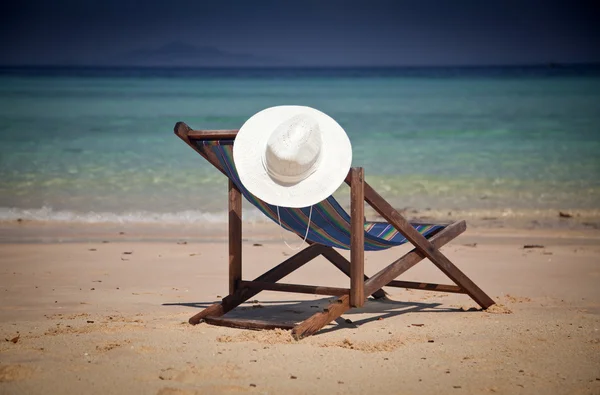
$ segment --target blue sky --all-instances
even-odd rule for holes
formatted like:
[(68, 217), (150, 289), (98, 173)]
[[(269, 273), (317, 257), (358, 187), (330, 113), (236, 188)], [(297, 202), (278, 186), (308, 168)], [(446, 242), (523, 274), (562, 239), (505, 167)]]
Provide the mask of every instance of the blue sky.
[(297, 66), (452, 65), (519, 64), (558, 62), (600, 62), (600, 8), (591, 1), (513, 1), (459, 0), (335, 1), (291, 0), (287, 1), (177, 0), (155, 2), (124, 0), (66, 0), (53, 2), (34, 0), (24, 0), (3, 4), (0, 8), (0, 37), (2, 41), (0, 64), (104, 64), (117, 61), (120, 54), (142, 48), (156, 48), (171, 42), (183, 42), (198, 46), (212, 46), (228, 52), (250, 54), (267, 59), (278, 59), (285, 65)]

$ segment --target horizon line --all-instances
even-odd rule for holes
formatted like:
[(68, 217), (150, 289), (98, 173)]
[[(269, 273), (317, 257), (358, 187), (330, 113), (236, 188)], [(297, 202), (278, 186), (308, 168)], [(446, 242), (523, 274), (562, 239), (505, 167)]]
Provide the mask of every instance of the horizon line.
[(271, 69), (393, 69), (436, 68), (486, 68), (503, 67), (507, 68), (514, 67), (543, 67), (552, 68), (584, 66), (600, 66), (600, 61), (592, 62), (547, 62), (525, 63), (500, 63), (478, 64), (433, 64), (411, 65), (402, 64), (394, 65), (129, 65), (125, 64), (121, 65), (67, 64), (0, 64), (0, 68), (4, 69), (13, 68), (83, 68), (109, 69), (113, 68), (130, 69), (204, 69), (212, 70), (229, 69), (262, 69), (266, 70)]

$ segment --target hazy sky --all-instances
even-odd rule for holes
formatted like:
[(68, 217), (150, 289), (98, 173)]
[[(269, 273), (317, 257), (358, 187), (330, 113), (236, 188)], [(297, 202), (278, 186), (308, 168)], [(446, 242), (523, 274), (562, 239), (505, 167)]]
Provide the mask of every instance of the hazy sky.
[(576, 0), (554, 1), (473, 0), (341, 1), (282, 0), (278, 1), (244, 0), (235, 1), (219, 0), (204, 1), (198, 0), (140, 1), (128, 0), (30, 0), (14, 1), (6, 0), (0, 7), (0, 37), (2, 41), (0, 64), (18, 64), (99, 63), (114, 59), (117, 54), (141, 48), (154, 48), (175, 41), (201, 46), (215, 46), (225, 51), (277, 58), (291, 65), (407, 65), (496, 64), (561, 62), (600, 62), (600, 7), (597, 2)]

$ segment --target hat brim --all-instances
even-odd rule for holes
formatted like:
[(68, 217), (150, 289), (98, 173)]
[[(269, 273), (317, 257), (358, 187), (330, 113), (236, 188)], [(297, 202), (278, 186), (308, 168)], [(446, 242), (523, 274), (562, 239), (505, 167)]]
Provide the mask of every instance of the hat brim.
[[(350, 168), (352, 160), (352, 149), (350, 141), (344, 130), (333, 118), (318, 110), (304, 106), (276, 106), (260, 111), (245, 122), (239, 131), (234, 141), (233, 156), (238, 175), (244, 187), (251, 193), (267, 203), (278, 206), (298, 208), (310, 206), (320, 202), (330, 196), (343, 182)], [(322, 144), (320, 157), (316, 170), (304, 180), (292, 185), (283, 185), (276, 182), (268, 175), (262, 161), (268, 139), (277, 126), (295, 116), (304, 114), (309, 116), (318, 122), (321, 133)]]

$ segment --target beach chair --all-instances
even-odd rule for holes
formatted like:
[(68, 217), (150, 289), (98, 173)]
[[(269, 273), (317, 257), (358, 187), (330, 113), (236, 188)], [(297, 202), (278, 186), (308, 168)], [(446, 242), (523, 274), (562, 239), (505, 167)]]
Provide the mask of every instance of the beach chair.
[[(345, 181), (350, 187), (351, 210), (349, 215), (332, 196), (313, 207), (312, 216), (306, 241), (310, 245), (252, 281), (242, 279), (242, 196), (279, 225), (277, 208), (262, 201), (247, 191), (239, 180), (234, 164), (232, 152), (237, 130), (193, 130), (183, 122), (178, 122), (174, 127), (175, 134), (220, 171), (229, 178), (229, 294), (219, 302), (211, 305), (189, 319), (190, 323), (195, 325), (203, 321), (210, 324), (250, 329), (291, 329), (293, 337), (297, 340), (315, 333), (353, 307), (362, 307), (369, 295), (377, 299), (386, 296), (381, 287), (396, 287), (421, 290), (467, 294), (485, 310), (495, 302), (438, 250), (466, 230), (466, 221), (459, 221), (449, 224), (410, 223), (369, 185), (364, 179), (364, 170), (360, 168), (351, 168)], [(325, 308), (299, 323), (265, 321), (223, 317), (224, 315), (263, 290), (336, 296), (335, 300)], [(350, 288), (339, 288), (314, 285), (286, 284), (277, 282), (320, 254), (350, 278)], [(381, 250), (407, 243), (414, 245), (412, 250), (393, 262), (370, 278), (364, 275), (364, 252)], [(426, 257), (453, 281), (456, 285), (444, 285), (394, 280)], [(309, 208), (280, 208), (279, 213), (282, 227), (304, 238), (308, 222)], [(364, 204), (365, 200), (387, 222), (365, 222)], [(349, 261), (333, 248), (350, 249)]]

